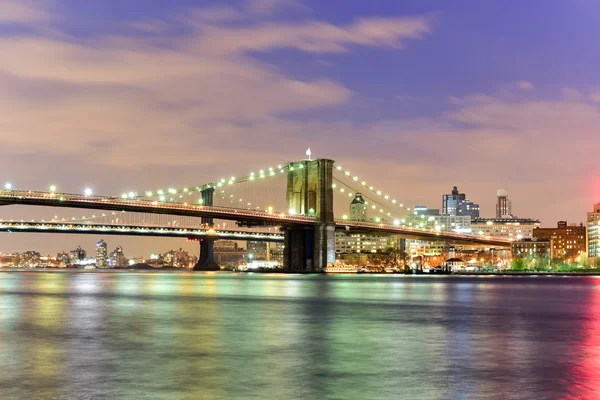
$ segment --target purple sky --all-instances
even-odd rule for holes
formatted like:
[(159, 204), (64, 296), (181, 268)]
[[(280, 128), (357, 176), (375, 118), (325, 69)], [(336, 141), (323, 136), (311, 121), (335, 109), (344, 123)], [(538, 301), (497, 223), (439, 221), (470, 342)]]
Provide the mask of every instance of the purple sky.
[[(513, 212), (519, 216), (540, 218), (545, 226), (553, 226), (559, 218), (580, 223), (594, 202), (600, 201), (600, 172), (597, 167), (600, 126), (600, 54), (598, 47), (600, 7), (595, 0), (501, 0), (448, 2), (444, 0), (384, 1), (307, 1), (285, 0), (210, 1), (175, 0), (165, 1), (0, 0), (0, 180), (10, 180), (19, 188), (46, 189), (51, 182), (66, 191), (80, 192), (88, 184), (99, 194), (118, 194), (126, 190), (205, 183), (221, 176), (242, 175), (254, 169), (302, 158), (308, 146), (316, 157), (331, 158), (406, 203), (440, 207), (441, 195), (456, 185), (472, 200), (480, 203), (483, 216), (493, 216), (496, 189), (506, 189), (513, 201)], [(94, 237), (1, 235), (0, 252), (34, 248), (51, 253), (81, 244), (91, 250)], [(163, 251), (186, 244), (176, 241), (109, 238), (109, 246), (124, 243), (130, 254), (143, 254), (149, 249)], [(2, 207), (0, 219), (49, 216), (56, 211)]]

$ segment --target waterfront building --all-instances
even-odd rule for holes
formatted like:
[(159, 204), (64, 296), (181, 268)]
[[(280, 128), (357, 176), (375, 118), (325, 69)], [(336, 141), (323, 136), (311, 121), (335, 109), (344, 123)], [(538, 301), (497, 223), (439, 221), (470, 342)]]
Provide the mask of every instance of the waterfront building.
[(511, 249), (513, 257), (519, 257), (521, 258), (533, 256), (537, 256), (543, 259), (551, 259), (554, 257), (553, 248), (553, 240), (548, 238), (537, 238), (535, 237), (530, 239), (524, 239), (516, 241), (511, 244)]
[(123, 268), (128, 266), (128, 261), (124, 254), (123, 249), (121, 246), (117, 246), (115, 250), (114, 251), (110, 253), (109, 260), (109, 265), (114, 268)]
[(247, 241), (247, 256), (249, 260), (269, 260), (270, 254), (268, 250), (268, 242), (251, 241)]
[(72, 265), (77, 265), (84, 261), (87, 257), (87, 254), (85, 250), (83, 250), (79, 245), (76, 249), (69, 252), (69, 263)]
[(444, 266), (447, 270), (452, 271), (457, 271), (464, 270), (465, 268), (465, 261), (459, 258), (454, 257), (448, 259), (444, 262)]
[(214, 249), (214, 254), (215, 262), (220, 265), (227, 266), (227, 265), (236, 266), (246, 259), (246, 249), (239, 247), (237, 242), (230, 240), (219, 240), (215, 242)]
[(378, 253), (384, 251), (393, 245), (394, 237), (390, 236), (383, 236), (355, 233), (357, 234), (349, 234), (339, 231), (335, 233), (335, 246), (336, 254), (365, 253)]
[(512, 205), (511, 201), (508, 197), (508, 195), (506, 191), (500, 188), (497, 192), (496, 215), (498, 219), (504, 218), (504, 219), (512, 217)]
[(588, 256), (593, 259), (600, 257), (600, 203), (595, 203), (594, 207), (592, 212), (588, 212), (587, 217), (587, 246)]
[(96, 267), (99, 268), (107, 268), (108, 264), (107, 249), (107, 244), (104, 240), (100, 240), (100, 241), (96, 243)]
[(533, 237), (540, 239), (548, 239), (552, 240), (553, 252), (553, 257), (569, 261), (577, 261), (582, 254), (587, 252), (586, 231), (586, 227), (582, 224), (578, 225), (574, 224), (567, 224), (567, 221), (559, 221), (556, 228), (536, 228), (533, 232)]
[(61, 252), (57, 254), (56, 259), (59, 267), (66, 267), (70, 262), (70, 257), (69, 253), (63, 252)]
[(512, 218), (478, 218), (471, 220), (471, 226), (473, 234), (492, 237), (505, 238), (511, 240), (519, 240), (533, 237), (533, 230), (541, 225), (540, 221), (528, 218)]
[(23, 253), (22, 253), (19, 258), (19, 265), (23, 267), (31, 268), (35, 268), (40, 265), (41, 258), (41, 254), (39, 252), (33, 251), (27, 251)]

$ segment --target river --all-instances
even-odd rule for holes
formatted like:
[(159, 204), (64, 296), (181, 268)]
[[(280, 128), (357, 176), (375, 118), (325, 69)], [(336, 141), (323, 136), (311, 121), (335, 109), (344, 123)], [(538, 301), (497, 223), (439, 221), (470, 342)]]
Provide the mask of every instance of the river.
[(600, 399), (600, 279), (585, 277), (547, 277), (345, 276), (184, 273), (4, 272), (0, 274), (0, 399), (458, 399)]

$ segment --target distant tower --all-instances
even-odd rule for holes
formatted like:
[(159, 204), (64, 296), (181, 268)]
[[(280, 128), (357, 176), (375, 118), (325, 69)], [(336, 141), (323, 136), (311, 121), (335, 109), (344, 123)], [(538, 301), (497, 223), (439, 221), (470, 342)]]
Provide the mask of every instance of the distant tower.
[(350, 205), (350, 220), (357, 221), (367, 221), (367, 215), (366, 211), (367, 209), (366, 202), (360, 193), (356, 193), (355, 196)]
[(500, 188), (497, 192), (496, 216), (496, 218), (512, 218), (512, 207), (511, 202), (506, 191)]
[(107, 244), (104, 240), (100, 240), (100, 241), (96, 243), (96, 267), (99, 268), (106, 268), (107, 266)]

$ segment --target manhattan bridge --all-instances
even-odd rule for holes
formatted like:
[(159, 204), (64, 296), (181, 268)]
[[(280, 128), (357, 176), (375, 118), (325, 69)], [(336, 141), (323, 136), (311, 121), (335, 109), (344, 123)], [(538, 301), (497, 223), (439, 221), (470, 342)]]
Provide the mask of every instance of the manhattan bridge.
[[(510, 241), (481, 235), (455, 233), (438, 226), (432, 228), (401, 202), (382, 190), (373, 187), (330, 159), (308, 159), (264, 168), (240, 177), (230, 176), (207, 183), (180, 188), (148, 188), (116, 195), (97, 195), (89, 189), (82, 194), (62, 193), (54, 186), (46, 191), (19, 189), (7, 184), (0, 192), (0, 206), (16, 205), (95, 210), (93, 215), (67, 218), (56, 217), (37, 221), (0, 221), (0, 232), (31, 232), (124, 235), (154, 237), (178, 237), (198, 240), (200, 244), (200, 255), (196, 270), (218, 269), (215, 263), (213, 251), (214, 241), (221, 239), (278, 242), (284, 243), (284, 269), (293, 272), (319, 272), (335, 262), (335, 232), (340, 231), (346, 234), (393, 235), (400, 238), (432, 242), (444, 241), (450, 244), (502, 248), (510, 248)], [(350, 220), (347, 214), (348, 201), (360, 192), (370, 212), (377, 215), (371, 222)]]

